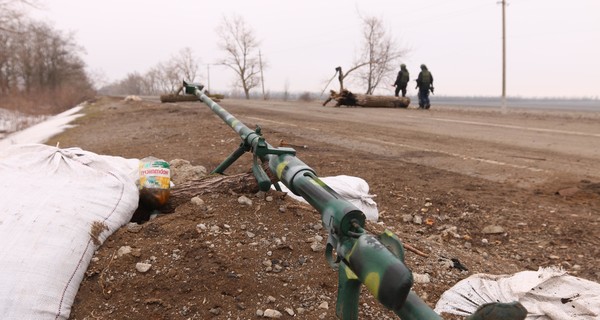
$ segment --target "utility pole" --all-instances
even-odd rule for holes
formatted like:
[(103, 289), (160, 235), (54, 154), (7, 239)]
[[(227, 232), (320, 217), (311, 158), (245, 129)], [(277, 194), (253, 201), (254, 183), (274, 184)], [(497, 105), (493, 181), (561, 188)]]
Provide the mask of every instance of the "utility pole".
[(506, 106), (506, 31), (505, 14), (506, 0), (501, 0), (502, 8), (502, 112), (504, 113), (507, 111)]
[(262, 90), (263, 100), (266, 100), (265, 92), (264, 87), (263, 68), (261, 52), (259, 49), (259, 61), (261, 76), (261, 80)]
[(210, 94), (210, 64), (207, 64), (207, 89)]

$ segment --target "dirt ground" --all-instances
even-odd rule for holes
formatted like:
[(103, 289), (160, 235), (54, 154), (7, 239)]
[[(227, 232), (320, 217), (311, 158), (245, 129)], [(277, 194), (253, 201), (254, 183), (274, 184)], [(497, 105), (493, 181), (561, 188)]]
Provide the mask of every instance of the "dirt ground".
[[(381, 223), (368, 225), (374, 233), (387, 228), (393, 231), (402, 241), (426, 253), (427, 257), (406, 251), (406, 264), (414, 273), (429, 276), (429, 282), (415, 282), (414, 291), (433, 307), (442, 293), (462, 279), (477, 273), (507, 274), (558, 265), (577, 277), (600, 282), (600, 188), (598, 115), (593, 113), (566, 113), (511, 110), (508, 114), (475, 108), (445, 107), (428, 110), (321, 107), (319, 102), (240, 101), (224, 99), (220, 104), (251, 128), (258, 122), (267, 141), (276, 146), (282, 141), (296, 145), (297, 156), (321, 176), (349, 175), (366, 179), (378, 205)], [(337, 272), (327, 264), (324, 251), (314, 243), (326, 244), (327, 235), (315, 210), (275, 192), (245, 195), (253, 204), (239, 203), (240, 194), (227, 191), (201, 195), (201, 203), (186, 202), (147, 222), (121, 228), (98, 249), (82, 283), (71, 311), (71, 319), (257, 319), (268, 309), (280, 311), (282, 319), (335, 319)], [(75, 121), (77, 126), (49, 140), (48, 145), (74, 146), (100, 154), (140, 159), (151, 155), (168, 161), (181, 158), (211, 171), (240, 145), (239, 136), (200, 102), (161, 104), (154, 99), (126, 102), (119, 98), (104, 97), (89, 103), (82, 111), (87, 115)], [(359, 309), (361, 319), (397, 319), (363, 288)], [(246, 154), (225, 171), (229, 175), (250, 171), (251, 157)], [(467, 270), (449, 266), (448, 259), (458, 259)], [(136, 271), (137, 262), (151, 265), (149, 272)], [(123, 254), (123, 247), (131, 247), (131, 252)]]

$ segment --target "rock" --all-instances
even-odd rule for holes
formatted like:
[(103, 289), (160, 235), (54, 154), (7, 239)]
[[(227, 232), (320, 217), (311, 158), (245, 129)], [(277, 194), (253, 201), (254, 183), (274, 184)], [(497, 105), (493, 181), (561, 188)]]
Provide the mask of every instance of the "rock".
[(133, 233), (138, 233), (143, 227), (143, 226), (134, 222), (132, 222), (127, 224), (127, 231)]
[(171, 180), (175, 185), (192, 180), (197, 179), (204, 177), (207, 173), (207, 169), (202, 166), (193, 166), (189, 161), (181, 159), (174, 159), (169, 162), (171, 173)]
[(412, 222), (419, 225), (422, 224), (422, 216), (418, 215), (415, 215), (412, 220)]
[(281, 318), (283, 314), (280, 312), (276, 310), (272, 309), (266, 309), (263, 314), (263, 317), (268, 318)]
[(581, 190), (577, 187), (571, 187), (569, 188), (561, 189), (555, 193), (561, 196), (571, 196)]
[(526, 222), (520, 222), (516, 224), (518, 225), (516, 226), (523, 227), (524, 227), (528, 225)]
[(123, 246), (119, 248), (117, 252), (117, 257), (122, 257), (124, 255), (130, 254), (132, 252), (132, 248), (129, 246)]
[(415, 283), (430, 283), (430, 278), (429, 274), (422, 274), (414, 273), (413, 271), (413, 279)]
[(451, 236), (455, 238), (461, 238), (461, 237), (457, 232), (457, 227), (455, 226), (447, 226), (442, 232), (442, 236), (445, 237)]
[(195, 196), (189, 201), (193, 204), (200, 207), (203, 207), (205, 203), (204, 202), (199, 196)]
[(128, 101), (126, 102), (133, 101), (142, 101), (142, 100), (139, 96), (133, 95), (129, 95), (124, 98), (124, 101)]
[(316, 242), (315, 242), (311, 244), (311, 248), (313, 252), (317, 252), (321, 251), (325, 249), (325, 246), (320, 243)]
[(484, 234), (496, 234), (503, 233), (505, 232), (504, 228), (498, 225), (489, 225), (485, 227), (484, 227), (482, 231), (480, 231)]
[(238, 203), (239, 203), (243, 205), (252, 206), (253, 203), (252, 200), (247, 197), (242, 195), (238, 199)]
[(137, 263), (136, 264), (136, 270), (141, 273), (145, 273), (149, 271), (151, 269), (152, 265), (148, 263), (144, 263), (141, 262)]
[(287, 315), (294, 316), (295, 314), (295, 313), (293, 309), (291, 308), (285, 308), (284, 310), (289, 314)]
[(329, 309), (328, 304), (328, 303), (329, 302), (325, 301), (323, 302), (320, 304), (319, 304), (318, 308), (321, 309)]

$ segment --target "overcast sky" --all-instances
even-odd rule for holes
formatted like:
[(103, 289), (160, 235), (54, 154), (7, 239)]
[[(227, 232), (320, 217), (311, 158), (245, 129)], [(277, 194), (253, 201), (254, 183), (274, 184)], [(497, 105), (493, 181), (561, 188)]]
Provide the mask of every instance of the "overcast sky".
[[(261, 42), (262, 57), (270, 64), (264, 75), (266, 90), (283, 91), (287, 81), (290, 91), (322, 91), (338, 65), (346, 69), (351, 66), (360, 43), (361, 25), (360, 15), (380, 17), (388, 31), (402, 47), (410, 50), (402, 62), (407, 64), (413, 85), (421, 63), (427, 64), (435, 79), (436, 94), (459, 96), (500, 96), (502, 85), (502, 8), (498, 0), (363, 0), (310, 0), (296, 1), (274, 0), (227, 0), (205, 1), (181, 0), (166, 1), (150, 0), (52, 0), (42, 2), (43, 8), (34, 13), (36, 17), (51, 22), (57, 29), (73, 32), (76, 40), (86, 51), (84, 58), (91, 72), (101, 72), (111, 81), (118, 80), (135, 71), (143, 74), (159, 62), (167, 60), (185, 47), (189, 47), (203, 64), (199, 81), (206, 83), (209, 72), (212, 92), (229, 91), (235, 78), (233, 72), (221, 66), (206, 66), (224, 55), (217, 45), (218, 39), (215, 30), (225, 16), (241, 15)], [(600, 97), (600, 0), (511, 0), (506, 9), (507, 51), (507, 95), (527, 97)], [(349, 90), (362, 93), (365, 89), (351, 83)], [(417, 94), (413, 86), (409, 86), (409, 94)], [(339, 86), (333, 81), (328, 88), (335, 89)], [(392, 91), (376, 91), (376, 94), (387, 94)], [(394, 89), (389, 82), (385, 90)]]

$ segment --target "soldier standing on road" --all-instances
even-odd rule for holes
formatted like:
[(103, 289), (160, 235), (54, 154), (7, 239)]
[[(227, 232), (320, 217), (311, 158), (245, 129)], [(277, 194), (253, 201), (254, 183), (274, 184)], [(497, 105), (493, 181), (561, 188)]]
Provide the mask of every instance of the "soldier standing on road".
[(401, 89), (402, 91), (402, 97), (406, 97), (406, 91), (407, 85), (409, 81), (409, 73), (407, 69), (405, 64), (401, 64), (401, 69), (398, 73), (396, 80), (393, 86), (395, 86), (395, 95), (397, 98)]
[(425, 64), (420, 65), (421, 70), (416, 81), (418, 90), (419, 108), (426, 109), (430, 109), (429, 93), (430, 90), (433, 94), (434, 89), (433, 84), (433, 77), (431, 73), (427, 68)]

